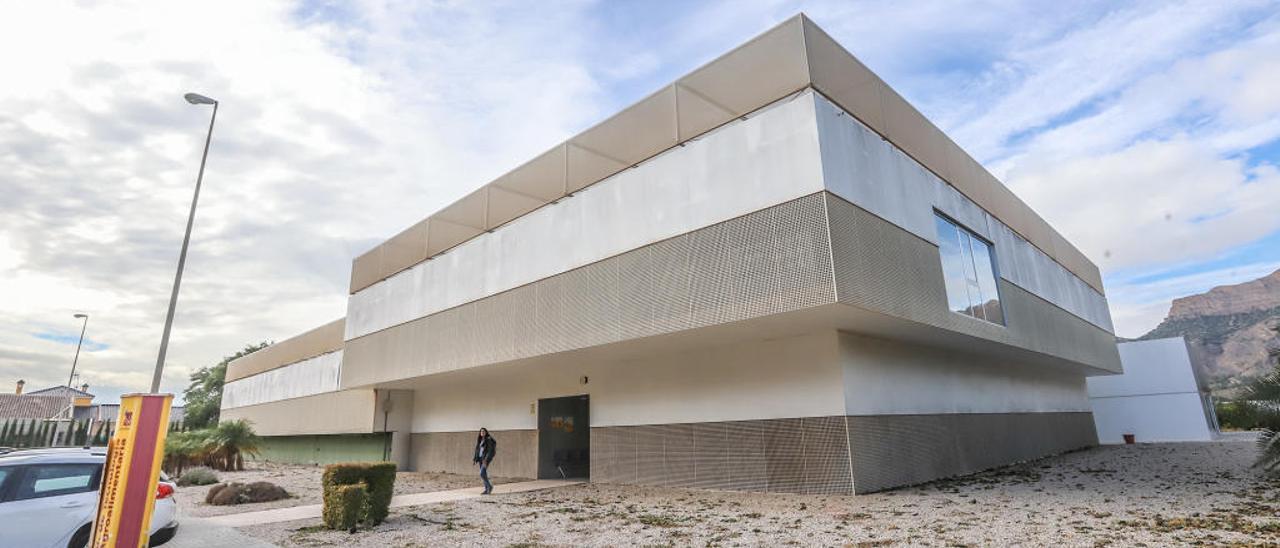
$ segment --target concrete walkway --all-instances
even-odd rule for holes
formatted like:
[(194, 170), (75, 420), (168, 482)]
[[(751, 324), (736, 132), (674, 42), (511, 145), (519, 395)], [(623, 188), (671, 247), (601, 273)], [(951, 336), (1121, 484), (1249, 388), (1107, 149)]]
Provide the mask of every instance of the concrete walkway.
[[(241, 527), (262, 524), (320, 518), (323, 505), (307, 505), (294, 507), (224, 515), (202, 519), (213, 524), (232, 527)], [(400, 495), (393, 498), (390, 504), (392, 508), (456, 501), (479, 497), (482, 490), (480, 487), (462, 489)], [(526, 492), (560, 487), (582, 483), (582, 480), (537, 480), (532, 481), (495, 485), (494, 495)]]
[(250, 537), (230, 527), (213, 523), (208, 518), (182, 517), (179, 529), (176, 536), (169, 542), (165, 544), (165, 548), (274, 548), (276, 545)]

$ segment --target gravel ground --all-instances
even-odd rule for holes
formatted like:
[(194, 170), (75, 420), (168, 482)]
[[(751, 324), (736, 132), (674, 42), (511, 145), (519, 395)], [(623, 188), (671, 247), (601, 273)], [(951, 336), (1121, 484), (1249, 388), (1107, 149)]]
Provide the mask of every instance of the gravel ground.
[(1098, 447), (966, 477), (876, 494), (852, 497), (762, 494), (589, 484), (544, 491), (393, 510), (388, 521), (376, 528), (352, 534), (322, 530), (316, 521), (300, 521), (243, 528), (244, 533), (285, 546), (326, 546), (335, 545), (398, 546), (486, 545), (493, 546), (805, 546), (958, 545), (1161, 546), (1193, 544), (1280, 544), (1280, 481), (1265, 479), (1250, 467), (1255, 451), (1251, 442), (1231, 442)]
[[(321, 478), (324, 470), (324, 466), (303, 466), (252, 462), (246, 464), (249, 469), (239, 472), (216, 472), (220, 481), (247, 483), (257, 481), (268, 481), (285, 489), (292, 497), (278, 501), (230, 506), (212, 506), (204, 503), (205, 495), (212, 485), (179, 487), (176, 495), (181, 513), (188, 516), (205, 517), (270, 509), (322, 503)], [(395, 495), (438, 491), (481, 486), (478, 476), (408, 472), (397, 473)], [(519, 481), (507, 478), (490, 478), (495, 484)]]

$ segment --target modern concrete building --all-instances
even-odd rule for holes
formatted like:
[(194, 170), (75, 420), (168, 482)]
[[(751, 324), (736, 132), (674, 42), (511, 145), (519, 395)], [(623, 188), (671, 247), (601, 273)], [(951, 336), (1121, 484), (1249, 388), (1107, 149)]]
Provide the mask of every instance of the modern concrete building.
[(807, 18), (796, 16), (447, 206), (354, 260), (346, 318), (230, 364), (223, 416), (250, 419), (275, 441), (312, 447), (353, 446), (356, 434), (380, 441), (383, 452), (407, 468), (468, 473), (475, 430), (487, 426), (500, 442), (492, 474), (529, 477), (588, 476), (593, 481), (808, 493), (863, 493), (1097, 444), (1084, 378), (1121, 371), (1099, 269), (942, 132)]
[(1213, 441), (1219, 430), (1211, 394), (1204, 381), (1202, 370), (1194, 364), (1185, 340), (1181, 337), (1127, 342), (1118, 345), (1124, 371), (1123, 375), (1089, 378), (1087, 384), (1099, 440), (1105, 444), (1124, 444), (1124, 435), (1132, 435), (1136, 442), (1164, 442)]

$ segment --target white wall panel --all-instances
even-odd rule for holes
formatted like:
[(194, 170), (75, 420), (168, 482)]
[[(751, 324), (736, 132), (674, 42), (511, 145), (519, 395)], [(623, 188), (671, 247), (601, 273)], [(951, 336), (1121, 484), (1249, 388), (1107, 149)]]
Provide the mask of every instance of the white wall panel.
[[(541, 398), (589, 394), (591, 427), (841, 415), (843, 403), (835, 330), (801, 336), (623, 360), (582, 359), (569, 355), (555, 361), (511, 367), (480, 368), (456, 374), (429, 376), (415, 387), (413, 432), (471, 431), (483, 426), (492, 430), (536, 429), (536, 417), (531, 408)], [(589, 384), (579, 384), (583, 375), (589, 377)]]
[(1121, 343), (1118, 347), (1124, 371), (1121, 375), (1089, 377), (1088, 388), (1099, 438), (1102, 443), (1123, 443), (1123, 434), (1133, 434), (1139, 442), (1190, 441), (1211, 441), (1217, 426), (1211, 423), (1208, 399), (1202, 394), (1185, 341), (1181, 337)]
[(999, 273), (1001, 277), (1108, 332), (1114, 332), (1105, 297), (961, 193), (825, 98), (816, 96), (815, 105), (821, 145), (824, 183), (829, 191), (926, 240), (937, 244), (932, 210), (939, 210), (995, 244)]
[(805, 92), (736, 121), (586, 188), (574, 195), (525, 215), (491, 233), (481, 235), (432, 260), (426, 261), (350, 296), (346, 328), (348, 340), (554, 275), (645, 245), (823, 190), (813, 92)]
[(330, 392), (338, 390), (341, 370), (343, 351), (338, 350), (228, 383), (224, 387), (221, 408), (226, 409), (246, 406)]
[(1057, 412), (1089, 411), (1089, 402), (1082, 373), (1063, 370), (1027, 367), (1021, 363), (994, 363), (990, 357), (963, 356), (954, 352), (845, 333), (840, 333), (840, 346), (847, 415)]
[(1100, 444), (1122, 444), (1124, 434), (1133, 434), (1138, 443), (1204, 441), (1213, 441), (1214, 433), (1209, 424), (1202, 398), (1196, 393), (1176, 393), (1139, 396), (1124, 396), (1092, 399), (1094, 418)]

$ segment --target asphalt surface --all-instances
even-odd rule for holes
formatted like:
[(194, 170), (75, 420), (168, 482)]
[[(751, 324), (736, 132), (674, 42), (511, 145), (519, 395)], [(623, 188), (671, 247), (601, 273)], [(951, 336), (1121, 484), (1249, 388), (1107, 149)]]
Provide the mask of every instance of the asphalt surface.
[(276, 545), (246, 535), (229, 526), (219, 525), (206, 518), (187, 517), (181, 518), (179, 529), (176, 536), (169, 542), (163, 545), (166, 548), (270, 548)]

